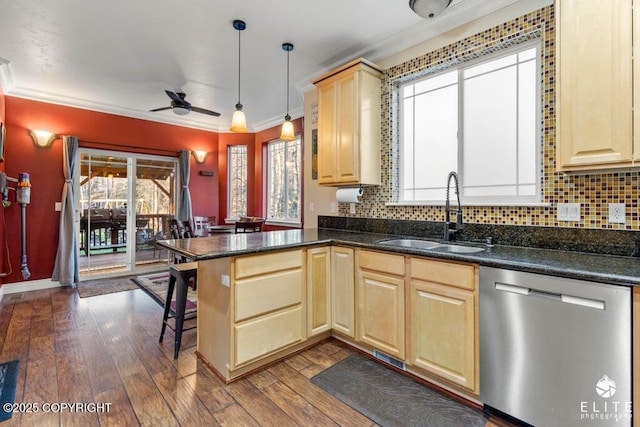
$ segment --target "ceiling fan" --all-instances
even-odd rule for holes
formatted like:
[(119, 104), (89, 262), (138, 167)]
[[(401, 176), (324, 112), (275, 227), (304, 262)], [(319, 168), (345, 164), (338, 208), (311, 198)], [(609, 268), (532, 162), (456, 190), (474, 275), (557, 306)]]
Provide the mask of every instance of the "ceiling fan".
[(171, 91), (165, 90), (166, 94), (168, 95), (171, 100), (170, 106), (153, 109), (148, 111), (153, 112), (167, 110), (171, 109), (175, 114), (180, 115), (185, 115), (192, 111), (204, 114), (219, 117), (220, 113), (206, 109), (198, 107), (192, 106), (189, 102), (185, 100), (186, 94), (182, 92), (177, 92), (175, 93)]

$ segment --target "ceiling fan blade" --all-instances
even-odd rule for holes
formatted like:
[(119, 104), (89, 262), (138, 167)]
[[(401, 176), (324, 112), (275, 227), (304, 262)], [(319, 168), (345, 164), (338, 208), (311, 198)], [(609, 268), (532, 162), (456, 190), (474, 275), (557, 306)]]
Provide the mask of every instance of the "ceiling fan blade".
[(220, 116), (220, 113), (213, 111), (197, 107), (191, 106), (191, 111), (192, 111), (213, 116), (217, 117)]
[(151, 112), (155, 112), (159, 111), (168, 110), (172, 108), (172, 107), (168, 106), (170, 107), (163, 107), (150, 110), (148, 111)]
[(165, 92), (171, 99), (173, 101), (179, 104), (183, 104), (184, 101), (175, 93), (171, 91), (165, 90)]

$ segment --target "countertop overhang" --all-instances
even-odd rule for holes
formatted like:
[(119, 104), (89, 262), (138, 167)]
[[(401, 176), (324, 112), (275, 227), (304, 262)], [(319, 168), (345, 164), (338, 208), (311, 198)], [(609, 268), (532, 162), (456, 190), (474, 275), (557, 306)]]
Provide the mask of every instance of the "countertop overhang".
[[(197, 238), (157, 241), (157, 245), (175, 252), (195, 261), (262, 253), (272, 251), (331, 244), (336, 245), (343, 245), (388, 252), (448, 260), (476, 263), (480, 265), (594, 281), (627, 286), (640, 286), (640, 258), (544, 249), (498, 245), (486, 247), (484, 251), (468, 254), (441, 252), (432, 250), (390, 246), (378, 243), (381, 239), (406, 238), (408, 236), (347, 231), (327, 229), (297, 229), (257, 233), (225, 234)], [(475, 246), (480, 245), (456, 240), (456, 244)]]

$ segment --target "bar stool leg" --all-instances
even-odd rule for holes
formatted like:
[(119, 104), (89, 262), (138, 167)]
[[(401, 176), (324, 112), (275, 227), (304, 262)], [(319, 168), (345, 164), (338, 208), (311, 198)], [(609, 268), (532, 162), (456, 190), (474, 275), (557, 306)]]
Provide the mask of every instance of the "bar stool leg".
[(176, 282), (176, 277), (171, 273), (170, 277), (167, 294), (165, 302), (164, 312), (163, 316), (163, 320), (159, 342), (163, 342), (163, 338), (166, 328), (169, 316), (171, 306), (171, 302)]
[(176, 305), (175, 312), (176, 310), (175, 339), (174, 359), (178, 359), (178, 353), (180, 349), (183, 327), (187, 295), (188, 288), (188, 284), (183, 275), (177, 278), (176, 297)]

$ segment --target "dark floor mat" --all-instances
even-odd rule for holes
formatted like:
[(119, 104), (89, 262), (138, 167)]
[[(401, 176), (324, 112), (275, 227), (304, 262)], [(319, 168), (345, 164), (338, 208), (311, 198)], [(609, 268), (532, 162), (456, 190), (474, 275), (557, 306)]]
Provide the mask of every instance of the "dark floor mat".
[(391, 370), (376, 362), (358, 355), (353, 355), (312, 378), (312, 382), (345, 403), (382, 426), (392, 427), (409, 426), (437, 426), (450, 427), (454, 426), (477, 427), (484, 426), (488, 420), (482, 412), (467, 406), (439, 392), (422, 385), (405, 376)]

